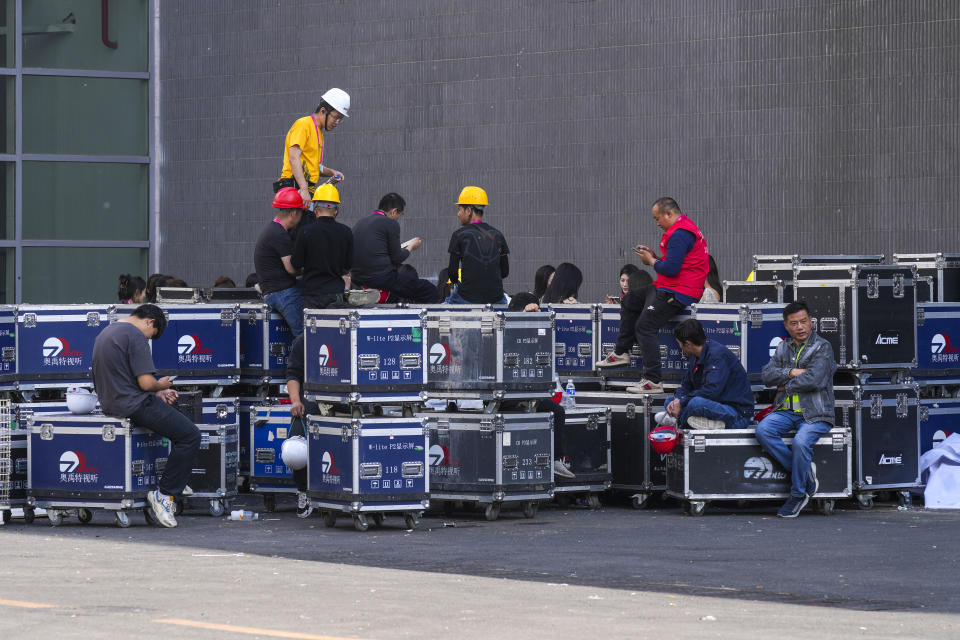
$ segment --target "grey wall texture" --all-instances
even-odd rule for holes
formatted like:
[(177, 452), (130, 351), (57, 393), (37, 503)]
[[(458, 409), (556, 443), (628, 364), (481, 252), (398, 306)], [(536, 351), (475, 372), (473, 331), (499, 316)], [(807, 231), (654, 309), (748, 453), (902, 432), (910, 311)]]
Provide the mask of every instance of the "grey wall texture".
[(530, 288), (538, 265), (571, 261), (585, 272), (581, 301), (595, 301), (616, 290), (617, 272), (637, 242), (654, 246), (661, 236), (650, 215), (650, 203), (670, 194), (703, 230), (724, 279), (744, 279), (754, 254), (960, 251), (960, 124), (960, 4), (954, 0), (842, 0), (685, 0), (670, 2), (627, 0), (353, 0), (248, 2), (237, 0), (164, 0), (160, 4), (161, 269), (207, 286), (222, 272), (240, 281), (252, 268), (252, 248), (259, 230), (272, 218), (271, 184), (279, 175), (284, 136), (293, 120), (314, 110), (321, 92), (336, 85), (352, 94), (351, 117), (326, 137), (326, 164), (344, 172), (342, 221), (350, 224), (374, 209), (381, 194), (395, 189), (409, 201), (401, 233), (426, 240), (410, 261), (425, 278), (446, 265), (448, 238), (457, 226), (454, 201), (462, 185), (485, 187), (492, 201), (485, 219), (505, 233), (513, 257), (507, 292)]

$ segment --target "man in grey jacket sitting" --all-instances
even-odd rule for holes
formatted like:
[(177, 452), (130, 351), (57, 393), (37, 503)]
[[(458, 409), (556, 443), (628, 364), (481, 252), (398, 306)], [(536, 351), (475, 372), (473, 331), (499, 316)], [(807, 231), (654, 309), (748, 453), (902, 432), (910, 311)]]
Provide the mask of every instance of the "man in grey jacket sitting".
[[(790, 496), (778, 512), (778, 517), (793, 518), (799, 515), (811, 496), (815, 494), (819, 486), (812, 457), (814, 444), (831, 429), (835, 419), (834, 406), (833, 376), (836, 366), (832, 345), (813, 331), (808, 306), (802, 301), (796, 301), (786, 306), (783, 311), (784, 325), (790, 337), (779, 344), (772, 358), (762, 369), (762, 379), (765, 386), (777, 386), (776, 410), (767, 415), (756, 427), (756, 437), (763, 449), (774, 457), (792, 476)], [(781, 439), (795, 430), (792, 451)]]

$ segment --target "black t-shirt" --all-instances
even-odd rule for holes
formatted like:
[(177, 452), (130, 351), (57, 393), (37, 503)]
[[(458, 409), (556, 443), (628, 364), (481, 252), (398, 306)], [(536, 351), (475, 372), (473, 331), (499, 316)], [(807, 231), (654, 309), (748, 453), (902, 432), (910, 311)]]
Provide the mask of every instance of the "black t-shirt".
[(499, 302), (503, 297), (503, 287), (502, 280), (509, 274), (508, 255), (509, 251), (505, 238), (498, 230), (483, 222), (465, 224), (453, 233), (448, 250), (450, 254), (449, 273), (451, 281), (456, 282), (458, 268), (462, 269), (458, 291), (460, 296), (472, 303), (482, 304)]
[(304, 298), (319, 294), (329, 294), (344, 293), (344, 282), (342, 278), (351, 268), (353, 259), (353, 234), (349, 227), (338, 222), (333, 218), (325, 216), (317, 218), (317, 222), (300, 231), (296, 240), (292, 257), (292, 263), (295, 269), (303, 269), (302, 285)]
[(254, 251), (254, 263), (261, 290), (264, 295), (292, 287), (297, 283), (295, 277), (286, 271), (281, 260), (282, 256), (291, 256), (293, 252), (293, 244), (289, 234), (279, 222), (271, 221), (264, 229), (259, 236)]
[(354, 263), (351, 271), (353, 280), (359, 285), (375, 280), (396, 271), (398, 266), (404, 262), (410, 255), (409, 251), (400, 247), (400, 227), (397, 221), (391, 219), (380, 213), (374, 213), (359, 220), (353, 227), (354, 247)]

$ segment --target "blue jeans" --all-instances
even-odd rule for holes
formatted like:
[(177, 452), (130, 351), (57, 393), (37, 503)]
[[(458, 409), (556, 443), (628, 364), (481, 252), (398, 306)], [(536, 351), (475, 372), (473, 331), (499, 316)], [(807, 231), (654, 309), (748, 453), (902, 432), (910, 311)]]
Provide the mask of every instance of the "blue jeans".
[[(765, 451), (772, 455), (785, 470), (792, 473), (791, 496), (799, 498), (805, 496), (812, 457), (812, 449), (817, 440), (830, 431), (831, 425), (825, 422), (807, 423), (801, 413), (792, 411), (774, 411), (765, 417), (756, 427), (756, 437)], [(794, 438), (792, 451), (781, 439), (793, 430), (797, 431)]]
[[(443, 302), (445, 304), (463, 304), (467, 305), (474, 304), (479, 304), (468, 301), (461, 296), (458, 291), (458, 288), (455, 287), (450, 294)], [(507, 304), (507, 299), (505, 294), (499, 301), (492, 304)]]
[(303, 332), (303, 303), (301, 286), (298, 284), (288, 288), (264, 295), (265, 302), (282, 316), (288, 325), (294, 338)]
[(748, 428), (750, 419), (738, 414), (735, 409), (727, 405), (701, 397), (692, 397), (682, 411), (678, 420), (678, 425), (684, 425), (690, 416), (696, 416), (714, 420), (724, 421), (726, 429), (741, 429)]
[(179, 496), (188, 482), (201, 440), (200, 430), (189, 419), (166, 402), (151, 394), (129, 418), (135, 426), (145, 428), (170, 440), (171, 448), (165, 469), (158, 483), (159, 492), (168, 495)]

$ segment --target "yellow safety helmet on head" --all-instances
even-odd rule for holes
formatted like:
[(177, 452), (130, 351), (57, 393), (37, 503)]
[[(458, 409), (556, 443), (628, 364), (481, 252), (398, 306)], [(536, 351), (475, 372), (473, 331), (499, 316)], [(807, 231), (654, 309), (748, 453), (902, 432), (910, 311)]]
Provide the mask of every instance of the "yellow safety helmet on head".
[(488, 205), (488, 200), (486, 192), (482, 188), (474, 186), (466, 186), (461, 190), (458, 200), (456, 204), (461, 205), (465, 205), (479, 207), (484, 207)]
[[(315, 191), (312, 200), (315, 202), (322, 202), (335, 203), (335, 205), (339, 205), (341, 203), (338, 191), (334, 185), (327, 183), (325, 183), (318, 186)], [(333, 206), (329, 206), (326, 208), (334, 208)]]

